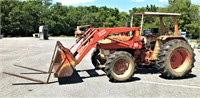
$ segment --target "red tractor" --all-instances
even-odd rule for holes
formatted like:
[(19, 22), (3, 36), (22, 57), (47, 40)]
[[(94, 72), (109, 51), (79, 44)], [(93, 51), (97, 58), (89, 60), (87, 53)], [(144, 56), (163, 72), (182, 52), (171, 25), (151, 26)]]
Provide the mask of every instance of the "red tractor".
[[(89, 28), (77, 41), (70, 49), (66, 48), (59, 42), (57, 42), (49, 71), (49, 76), (47, 81), (42, 81), (6, 72), (3, 73), (15, 76), (31, 80), (44, 83), (48, 83), (49, 77), (53, 71), (56, 77), (62, 77), (71, 76), (73, 72), (76, 65), (80, 63), (87, 53), (93, 48), (95, 48), (91, 58), (93, 65), (97, 68), (104, 68), (105, 72), (110, 80), (115, 81), (127, 81), (133, 76), (137, 66), (149, 66), (155, 65), (163, 76), (169, 78), (182, 78), (189, 74), (194, 66), (194, 62), (195, 62), (193, 50), (188, 43), (186, 39), (179, 35), (178, 30), (178, 24), (176, 18), (181, 14), (175, 13), (170, 13), (148, 12), (141, 13), (136, 13), (132, 15), (131, 23), (131, 27), (104, 28)], [(143, 31), (144, 17), (159, 17), (160, 21), (160, 33), (158, 29), (144, 30)], [(168, 30), (163, 21), (164, 17), (172, 17), (174, 25), (174, 35), (168, 35)], [(140, 27), (138, 26), (132, 27), (133, 17), (138, 17), (139, 15), (141, 18), (141, 23)], [(78, 43), (78, 48), (73, 52), (69, 51)], [(20, 67), (27, 68), (27, 67), (20, 66)]]

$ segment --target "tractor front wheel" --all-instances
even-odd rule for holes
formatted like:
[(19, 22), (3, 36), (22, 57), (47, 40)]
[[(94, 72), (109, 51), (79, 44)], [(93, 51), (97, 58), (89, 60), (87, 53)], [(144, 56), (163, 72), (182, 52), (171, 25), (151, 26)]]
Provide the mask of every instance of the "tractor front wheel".
[(114, 53), (109, 56), (105, 64), (105, 71), (107, 75), (111, 82), (112, 81), (126, 81), (132, 77), (134, 73), (135, 69), (134, 59), (130, 53), (123, 51), (118, 51)]
[(163, 76), (167, 78), (182, 78), (189, 74), (189, 73), (194, 66), (195, 58), (194, 60), (195, 53), (194, 55), (193, 50), (190, 45), (183, 40), (179, 40), (175, 39), (167, 42), (163, 45), (162, 45), (160, 50), (159, 51), (159, 55), (158, 53), (156, 64), (158, 69)]

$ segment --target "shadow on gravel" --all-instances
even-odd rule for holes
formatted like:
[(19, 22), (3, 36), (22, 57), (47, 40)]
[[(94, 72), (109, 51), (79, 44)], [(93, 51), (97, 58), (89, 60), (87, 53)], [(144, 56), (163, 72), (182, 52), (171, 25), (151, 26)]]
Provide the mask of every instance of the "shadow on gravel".
[[(15, 84), (11, 84), (14, 85), (45, 85), (42, 83), (13, 83)], [(51, 81), (53, 82), (49, 82), (49, 84), (56, 83), (59, 81)]]
[(58, 78), (58, 81), (60, 85), (69, 84), (74, 84), (83, 82), (82, 78), (80, 76), (76, 70), (74, 68), (74, 71), (72, 75), (73, 76), (65, 77)]
[[(83, 79), (95, 77), (105, 76), (107, 74), (98, 74), (95, 69), (89, 69), (85, 70), (74, 70), (73, 74), (71, 75), (73, 76), (68, 77), (58, 78), (59, 83), (60, 85), (69, 84), (74, 84), (84, 82)], [(78, 73), (78, 72), (82, 72), (85, 71), (90, 75), (88, 76), (83, 76), (81, 77)]]
[[(83, 82), (83, 79), (91, 78), (96, 77), (106, 76), (105, 72), (104, 74), (99, 74), (95, 71), (98, 70), (102, 70), (100, 69), (89, 69), (85, 70), (79, 70), (74, 71), (74, 75), (71, 76), (73, 77), (69, 77), (65, 78), (64, 82), (63, 79), (58, 81), (60, 82), (58, 83), (62, 82), (63, 83), (59, 85), (62, 85), (64, 83), (65, 84), (71, 84)], [(132, 78), (128, 80), (123, 82), (119, 82), (111, 81), (109, 82), (116, 83), (126, 83), (136, 81), (142, 80), (140, 78), (136, 77), (132, 77)], [(85, 76), (79, 77), (81, 76), (77, 73), (80, 72), (84, 72), (85, 71), (89, 74), (89, 76)]]
[(171, 78), (164, 77), (163, 75), (159, 75), (159, 77), (163, 79), (174, 80), (178, 80), (185, 79), (189, 79), (197, 77), (195, 74), (188, 74), (188, 75), (182, 78), (171, 79)]
[[(102, 70), (100, 69), (93, 69), (79, 70), (75, 70), (74, 68), (74, 71), (72, 75), (73, 76), (58, 78), (58, 81), (54, 81), (49, 83), (49, 84), (58, 82), (60, 86), (61, 85), (70, 84), (75, 84), (84, 82), (83, 79), (91, 78), (96, 77), (106, 76), (106, 74), (105, 73), (101, 74), (97, 73), (96, 70)], [(153, 68), (138, 68), (135, 73), (136, 74), (157, 74), (158, 72), (156, 68), (152, 67)], [(128, 80), (123, 82), (119, 82), (111, 81), (109, 82), (116, 83), (125, 83), (137, 81), (141, 80), (140, 78), (136, 77), (132, 77), (132, 78)], [(41, 83), (16, 83), (14, 84), (12, 85), (32, 85), (43, 84)], [(88, 76), (80, 76), (78, 72), (86, 72), (90, 75)], [(44, 74), (42, 73), (20, 73), (23, 74)], [(191, 75), (188, 77), (192, 77)]]
[(97, 70), (101, 70), (99, 69), (90, 69), (86, 70), (78, 70), (78, 72), (81, 72), (86, 71), (89, 75), (90, 76), (86, 76), (80, 77), (83, 79), (95, 77), (106, 76), (106, 74), (99, 74), (95, 71)]
[[(72, 75), (73, 76), (65, 77), (58, 78), (58, 81), (57, 81), (49, 82), (49, 84), (53, 83), (57, 83), (57, 82), (60, 84), (58, 85), (70, 84), (74, 84), (84, 82), (83, 79), (95, 77), (105, 76), (107, 74), (98, 74), (96, 71), (96, 69), (79, 70), (75, 70), (74, 68), (74, 71)], [(15, 83), (11, 85), (37, 85), (39, 84), (40, 85), (44, 83), (39, 83), (35, 82), (37, 83)], [(90, 75), (88, 76), (83, 76), (81, 77), (78, 73), (78, 72), (82, 72), (85, 71)], [(23, 74), (45, 74), (43, 73), (20, 73)]]
[(137, 68), (136, 72), (134, 73), (137, 74), (159, 74), (158, 70), (156, 69), (158, 68), (152, 67), (150, 68)]

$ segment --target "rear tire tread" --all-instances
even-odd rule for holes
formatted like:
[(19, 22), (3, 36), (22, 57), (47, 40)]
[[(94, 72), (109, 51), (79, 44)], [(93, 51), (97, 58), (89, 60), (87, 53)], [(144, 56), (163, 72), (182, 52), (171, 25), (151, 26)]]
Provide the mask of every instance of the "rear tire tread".
[[(194, 54), (193, 50), (189, 44), (182, 40), (174, 39), (175, 40), (171, 40), (167, 42), (163, 45), (161, 47), (159, 51), (159, 55), (158, 53), (156, 64), (159, 71), (164, 77), (170, 78), (174, 79), (172, 78), (181, 78), (185, 76), (190, 72), (191, 72), (191, 70), (194, 66), (195, 59), (194, 58), (195, 54)], [(171, 65), (168, 65), (167, 59), (170, 59), (166, 57), (169, 55), (170, 55), (170, 53), (174, 50), (172, 49), (177, 49), (173, 47), (175, 47), (179, 44), (181, 44), (183, 45), (179, 47), (188, 48), (188, 51), (191, 58), (191, 64), (185, 71), (185, 73), (184, 71), (182, 75), (181, 75), (177, 73), (173, 74), (175, 73), (172, 73), (169, 67)]]

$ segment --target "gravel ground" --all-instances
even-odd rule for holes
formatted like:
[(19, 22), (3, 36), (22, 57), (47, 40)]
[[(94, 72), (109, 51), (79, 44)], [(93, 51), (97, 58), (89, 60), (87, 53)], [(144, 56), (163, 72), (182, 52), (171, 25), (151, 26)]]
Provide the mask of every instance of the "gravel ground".
[(114, 83), (110, 82), (104, 72), (100, 70), (95, 70), (91, 63), (90, 59), (91, 51), (76, 68), (77, 71), (72, 78), (62, 79), (58, 83), (58, 79), (51, 76), (50, 84), (42, 84), (7, 75), (3, 74), (2, 71), (10, 72), (39, 79), (45, 80), (47, 76), (46, 74), (40, 74), (36, 72), (20, 68), (13, 66), (15, 64), (36, 68), (47, 71), (51, 60), (55, 44), (57, 40), (61, 41), (64, 46), (69, 48), (75, 42), (75, 38), (50, 38), (50, 40), (40, 40), (36, 38), (4, 38), (0, 40), (0, 96), (1, 98), (10, 97), (47, 97), (63, 97), (67, 98), (72, 97), (113, 97), (117, 98), (132, 97), (167, 97), (165, 98), (174, 97), (200, 97), (200, 60), (200, 50), (195, 50), (196, 58), (195, 66), (193, 69), (191, 74), (187, 78), (183, 79), (179, 79), (171, 80), (162, 78), (158, 72), (154, 68), (144, 69), (140, 69), (136, 72), (131, 81), (127, 82), (119, 83)]

